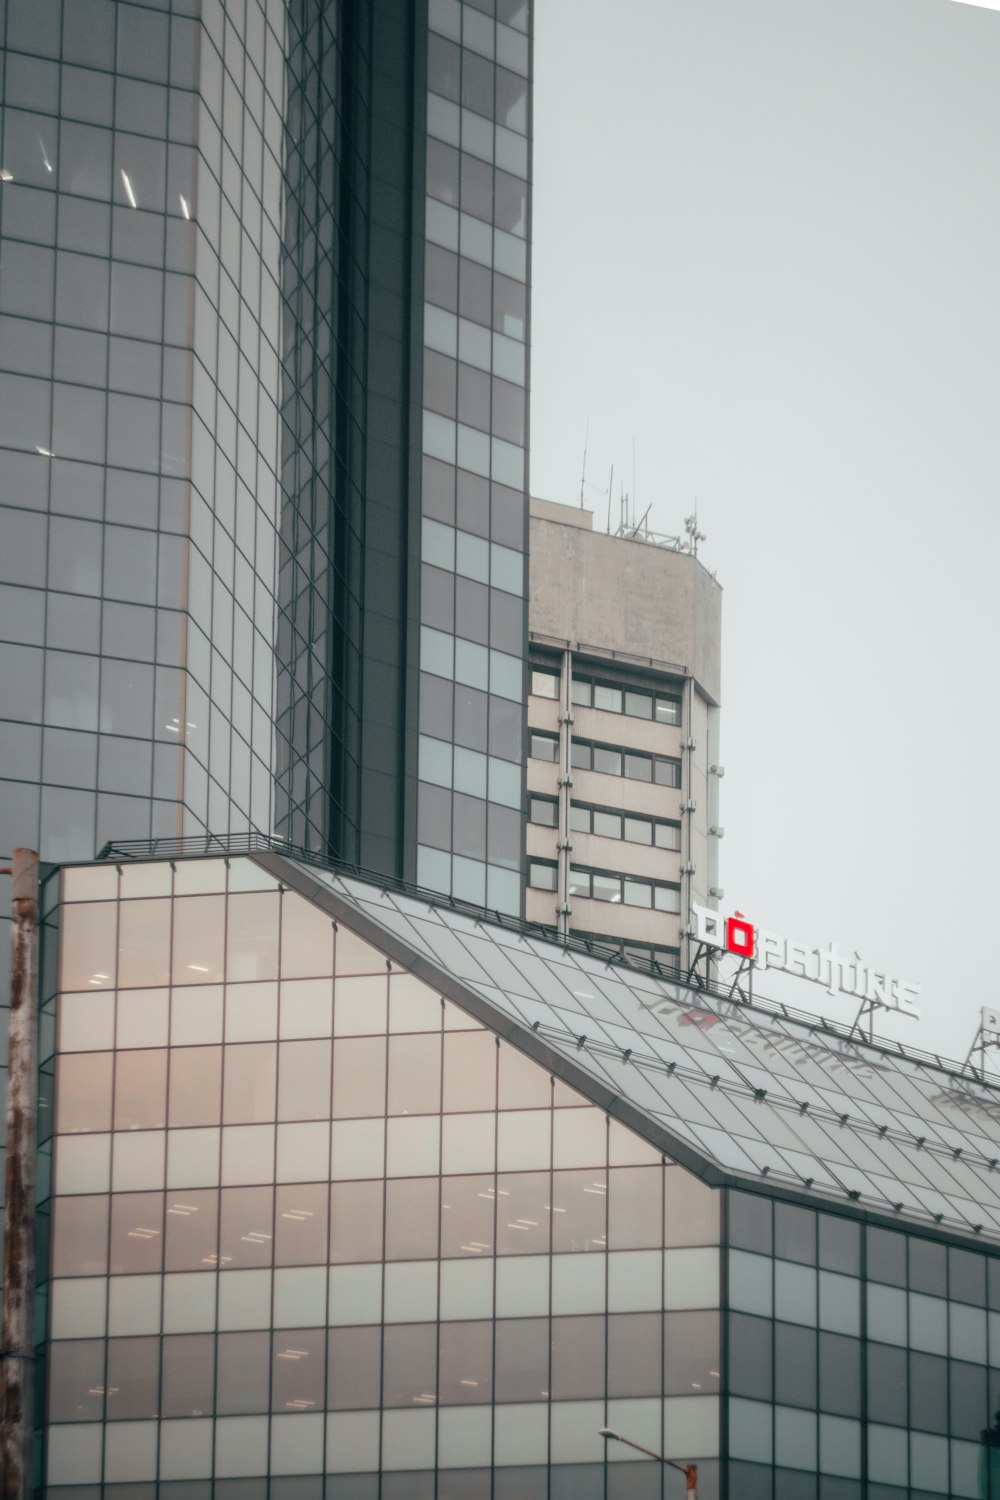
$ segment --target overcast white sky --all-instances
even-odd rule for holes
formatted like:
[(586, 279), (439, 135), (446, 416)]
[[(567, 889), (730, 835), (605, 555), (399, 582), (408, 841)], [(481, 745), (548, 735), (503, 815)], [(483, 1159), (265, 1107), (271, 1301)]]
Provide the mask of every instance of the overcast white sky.
[[(809, 945), (836, 941), (923, 987), (923, 1022), (881, 1024), (912, 1044), (964, 1057), (984, 1005), (1000, 1002), (1000, 929), (996, 875), (1000, 820), (997, 558), (1000, 553), (1000, 14), (950, 0), (578, 0), (537, 0), (531, 486), (543, 497), (576, 502), (589, 417), (588, 500), (605, 526), (609, 469), (630, 490), (635, 443), (637, 504), (657, 531), (676, 533), (697, 496), (703, 560), (724, 585), (724, 904)], [(800, 984), (795, 1000), (806, 1008), (823, 993)], [(827, 1014), (848, 1018), (849, 1004), (827, 1001)]]

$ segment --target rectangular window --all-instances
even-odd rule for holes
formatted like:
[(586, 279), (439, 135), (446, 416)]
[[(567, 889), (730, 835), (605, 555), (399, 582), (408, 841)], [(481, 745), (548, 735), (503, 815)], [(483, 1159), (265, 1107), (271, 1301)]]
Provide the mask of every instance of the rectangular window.
[(593, 746), (593, 769), (596, 771), (617, 776), (622, 775), (622, 757), (620, 751), (609, 747)]
[(657, 886), (654, 890), (654, 905), (657, 910), (673, 913), (680, 913), (680, 893), (678, 888), (665, 886)]
[(611, 902), (620, 902), (622, 898), (622, 885), (620, 877), (594, 872), (592, 879), (593, 899)]
[(657, 722), (678, 726), (681, 722), (681, 702), (679, 698), (667, 697), (658, 694), (656, 698), (655, 715)]
[(621, 816), (615, 813), (611, 813), (595, 810), (593, 814), (593, 832), (601, 836), (616, 839), (621, 839)]
[(590, 769), (592, 762), (592, 748), (588, 743), (574, 740), (571, 746), (571, 766), (578, 769)]
[(646, 693), (632, 690), (626, 690), (624, 696), (624, 709), (625, 715), (650, 720), (653, 716), (653, 699), (651, 695)]
[(655, 757), (654, 768), (654, 778), (657, 784), (673, 787), (680, 787), (680, 762), (663, 757)]
[(536, 797), (531, 797), (529, 803), (529, 820), (534, 823), (552, 827), (556, 826), (558, 809), (558, 803), (549, 799)]
[(534, 889), (549, 891), (555, 891), (557, 887), (557, 871), (556, 866), (534, 861), (530, 861), (529, 866), (529, 885)]
[(624, 837), (626, 841), (649, 845), (653, 840), (653, 826), (647, 819), (625, 816), (624, 821)]
[(650, 883), (634, 880), (626, 877), (624, 883), (624, 903), (631, 906), (651, 907), (652, 903), (652, 887)]
[(558, 738), (532, 730), (530, 737), (530, 744), (529, 753), (531, 757), (552, 763), (556, 762), (558, 758)]
[(569, 894), (583, 897), (590, 897), (591, 891), (591, 875), (589, 871), (571, 867), (569, 881)]
[(571, 700), (573, 704), (591, 707), (592, 699), (592, 691), (590, 682), (574, 679), (571, 686)]
[(591, 829), (591, 812), (589, 808), (574, 806), (570, 807), (570, 827), (572, 831), (589, 833)]
[(599, 684), (594, 684), (594, 707), (603, 710), (618, 713), (622, 713), (622, 693), (621, 689)]
[(652, 780), (652, 762), (650, 756), (625, 751), (624, 760), (624, 775), (629, 778), (648, 782)]
[(531, 695), (552, 699), (557, 699), (559, 695), (559, 674), (544, 670), (532, 669), (531, 674)]
[(655, 843), (657, 847), (670, 850), (679, 850), (681, 846), (680, 841), (680, 825), (664, 823), (656, 823), (655, 828)]

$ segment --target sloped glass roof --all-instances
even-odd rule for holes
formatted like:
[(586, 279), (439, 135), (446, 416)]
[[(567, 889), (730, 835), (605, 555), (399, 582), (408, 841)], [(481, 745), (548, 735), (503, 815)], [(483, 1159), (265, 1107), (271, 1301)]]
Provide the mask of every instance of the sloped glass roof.
[(259, 861), (304, 895), (328, 893), (345, 923), (354, 915), (391, 956), (472, 1005), (499, 1031), (538, 1055), (539, 1046), (562, 1075), (710, 1182), (752, 1180), (1000, 1241), (1000, 1089), (955, 1068), (806, 1022), (737, 1000), (730, 1001), (501, 925), (440, 903), (271, 853)]

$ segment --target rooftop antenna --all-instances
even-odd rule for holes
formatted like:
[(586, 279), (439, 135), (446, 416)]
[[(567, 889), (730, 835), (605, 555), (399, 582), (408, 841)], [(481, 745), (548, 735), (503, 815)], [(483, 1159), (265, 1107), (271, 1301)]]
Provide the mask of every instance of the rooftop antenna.
[(692, 555), (696, 558), (698, 554), (698, 543), (707, 539), (706, 534), (698, 530), (697, 496), (696, 498), (694, 511), (684, 519), (684, 527), (688, 537), (688, 548)]
[(587, 454), (589, 442), (589, 413), (588, 415), (585, 430), (585, 439), (583, 453), (583, 458), (581, 475), (580, 498), (580, 508), (584, 510), (584, 497)]

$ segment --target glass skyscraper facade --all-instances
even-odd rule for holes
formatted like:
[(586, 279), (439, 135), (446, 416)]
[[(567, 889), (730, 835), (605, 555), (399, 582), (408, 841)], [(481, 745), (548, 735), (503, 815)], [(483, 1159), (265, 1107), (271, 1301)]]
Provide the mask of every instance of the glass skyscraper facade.
[(519, 910), (521, 857), (530, 46), (528, 0), (329, 0), (8, 0), (0, 14), (4, 66), (0, 128), (0, 681), (0, 850), (23, 844), (54, 860), (91, 855), (106, 839), (262, 831), (408, 879), (420, 878)]
[(700, 1500), (921, 1500), (998, 1495), (996, 1407), (1000, 1365), (1000, 1195), (995, 1184), (1000, 1096), (997, 1082), (759, 1001), (751, 1005), (567, 942), (543, 941), (525, 924), (281, 855), (132, 861), (123, 848), (106, 863), (64, 869), (45, 885), (42, 1049), (43, 1284), (46, 1493), (75, 1500), (655, 1500), (682, 1495), (684, 1475), (599, 1435), (605, 1427), (680, 1463), (697, 1463)]

